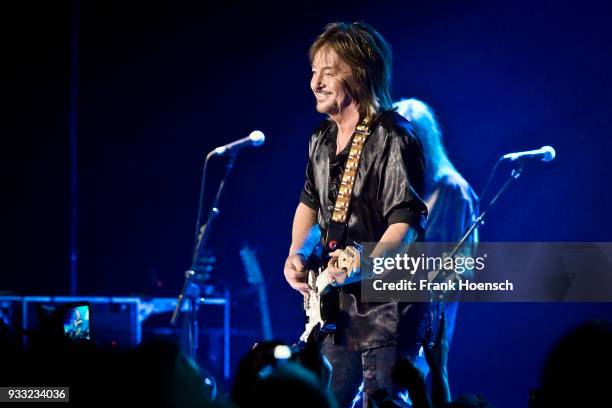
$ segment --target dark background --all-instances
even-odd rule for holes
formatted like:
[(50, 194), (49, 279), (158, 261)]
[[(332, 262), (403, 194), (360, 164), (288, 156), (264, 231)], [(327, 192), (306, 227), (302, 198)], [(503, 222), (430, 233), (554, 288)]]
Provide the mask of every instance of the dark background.
[[(394, 51), (393, 97), (417, 97), (429, 103), (438, 114), (451, 160), (478, 192), (497, 158), (504, 153), (554, 145), (558, 158), (550, 164), (532, 163), (494, 209), (481, 232), (481, 241), (611, 241), (609, 152), (612, 144), (610, 63), (611, 11), (605, 2), (401, 2), (301, 2), (210, 5), (203, 2), (82, 2), (78, 13), (78, 203), (79, 295), (175, 296), (181, 288), (183, 272), (189, 265), (203, 155), (213, 148), (261, 129), (268, 139), (262, 148), (241, 152), (221, 204), (221, 214), (213, 230), (211, 246), (218, 260), (213, 277), (237, 293), (232, 324), (237, 329), (258, 330), (259, 319), (253, 296), (242, 293), (247, 285), (238, 252), (243, 242), (254, 244), (268, 285), (273, 326), (278, 337), (292, 341), (301, 331), (301, 299), (286, 286), (281, 268), (290, 242), (290, 228), (303, 178), (309, 133), (323, 117), (315, 112), (309, 85), (308, 47), (327, 22), (365, 20), (386, 36)], [(70, 151), (69, 130), (70, 37), (74, 14), (71, 2), (31, 2), (2, 12), (4, 79), (6, 110), (2, 167), (3, 235), (0, 291), (27, 294), (67, 294), (69, 290)], [(612, 315), (609, 304), (477, 304), (461, 306), (451, 353), (450, 376), (454, 394), (480, 391), (501, 407), (526, 406), (528, 388), (536, 387), (541, 362), (556, 338), (583, 319)], [(223, 160), (212, 160), (207, 183), (207, 207), (223, 169)]]

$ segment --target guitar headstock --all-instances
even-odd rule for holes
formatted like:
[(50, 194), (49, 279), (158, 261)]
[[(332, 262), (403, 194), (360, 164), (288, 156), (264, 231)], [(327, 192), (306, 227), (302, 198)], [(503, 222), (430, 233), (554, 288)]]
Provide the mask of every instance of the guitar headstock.
[(246, 243), (240, 251), (240, 256), (242, 260), (246, 273), (247, 277), (247, 281), (251, 284), (255, 286), (263, 284), (263, 276), (258, 262), (256, 256), (255, 249), (250, 248)]

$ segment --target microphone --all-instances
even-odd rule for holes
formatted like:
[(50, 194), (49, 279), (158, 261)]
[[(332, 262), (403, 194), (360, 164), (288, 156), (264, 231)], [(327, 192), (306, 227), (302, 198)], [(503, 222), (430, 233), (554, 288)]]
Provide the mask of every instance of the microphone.
[(257, 147), (263, 144), (265, 140), (265, 136), (260, 130), (255, 130), (246, 137), (216, 148), (213, 151), (215, 155), (221, 156), (227, 153), (227, 152), (236, 151), (244, 147), (249, 146)]
[(506, 154), (501, 159), (511, 161), (523, 160), (538, 159), (543, 161), (548, 162), (552, 161), (555, 157), (556, 153), (553, 147), (549, 146), (544, 146), (539, 149), (527, 151), (510, 153)]

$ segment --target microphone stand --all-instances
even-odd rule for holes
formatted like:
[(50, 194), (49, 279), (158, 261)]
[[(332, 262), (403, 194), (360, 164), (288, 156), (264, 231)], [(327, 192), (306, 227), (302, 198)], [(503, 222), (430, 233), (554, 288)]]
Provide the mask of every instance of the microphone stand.
[[(463, 246), (469, 237), (477, 227), (484, 224), (484, 218), (492, 207), (506, 190), (512, 182), (520, 177), (524, 169), (524, 162), (518, 161), (516, 166), (511, 171), (509, 177), (500, 188), (477, 218), (472, 222), (458, 242), (457, 242), (448, 256), (449, 258), (453, 258)], [(444, 300), (444, 294), (439, 294), (436, 304), (436, 319), (440, 319), (442, 315), (442, 303)], [(483, 193), (483, 198), (487, 188), (501, 160), (501, 157), (493, 168), (493, 169)], [(448, 271), (443, 271), (442, 276), (447, 277), (449, 273)], [(430, 320), (428, 327), (428, 331), (431, 333), (432, 329)], [(437, 274), (430, 278), (432, 282), (437, 276)], [(433, 296), (430, 296), (430, 303), (434, 302)]]
[(213, 149), (207, 156), (204, 163), (196, 227), (194, 247), (190, 269), (185, 272), (184, 276), (185, 278), (183, 286), (177, 299), (177, 303), (171, 319), (171, 324), (175, 327), (180, 312), (186, 297), (190, 303), (188, 342), (189, 354), (195, 361), (197, 355), (199, 335), (199, 330), (197, 317), (200, 303), (202, 299), (201, 285), (209, 278), (208, 273), (201, 277), (195, 273), (197, 260), (202, 250), (206, 248), (206, 244), (210, 235), (211, 226), (214, 220), (220, 213), (218, 208), (221, 196), (227, 180), (235, 161), (238, 150), (228, 151), (229, 159), (226, 164), (224, 177), (219, 185), (214, 201), (208, 215), (206, 223), (200, 226), (201, 213), (204, 195), (204, 184), (207, 165), (208, 160), (214, 155), (215, 151)]
[(519, 178), (524, 168), (524, 162), (519, 162), (517, 166), (511, 170), (510, 176), (498, 191), (488, 204), (487, 206), (480, 214), (472, 223), (461, 238), (457, 243), (449, 256), (452, 258), (460, 249), (468, 238), (478, 226), (484, 224), (484, 219), (487, 214), (491, 208), (499, 198), (503, 192), (507, 189), (511, 182)]

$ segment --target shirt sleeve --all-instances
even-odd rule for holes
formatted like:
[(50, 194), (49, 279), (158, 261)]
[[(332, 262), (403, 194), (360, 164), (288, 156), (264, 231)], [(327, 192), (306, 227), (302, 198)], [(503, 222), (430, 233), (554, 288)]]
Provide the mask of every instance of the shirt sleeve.
[(381, 158), (379, 194), (380, 206), (383, 215), (388, 225), (396, 223), (406, 223), (420, 231), (424, 230), (427, 208), (416, 191), (422, 192), (424, 177), (425, 161), (421, 145), (413, 135), (408, 132), (389, 135)]
[(304, 185), (301, 192), (300, 201), (310, 208), (314, 210), (318, 210), (320, 201), (316, 188), (312, 161), (314, 150), (315, 140), (314, 136), (310, 138), (309, 147), (309, 158), (306, 166), (305, 179)]

